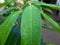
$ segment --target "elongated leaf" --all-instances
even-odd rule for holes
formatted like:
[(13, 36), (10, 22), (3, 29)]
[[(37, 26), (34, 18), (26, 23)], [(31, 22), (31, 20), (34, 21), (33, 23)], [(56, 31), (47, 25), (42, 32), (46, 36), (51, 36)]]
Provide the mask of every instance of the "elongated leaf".
[(52, 10), (46, 7), (43, 8), (43, 9), (48, 12), (51, 13), (53, 13)]
[(9, 16), (8, 17), (0, 26), (0, 45), (4, 45), (4, 44), (6, 41), (8, 37), (8, 35), (9, 35), (12, 28), (13, 27), (16, 20), (21, 12), (22, 11), (17, 11), (13, 13)]
[(21, 16), (19, 16), (14, 27), (13, 27), (7, 40), (5, 45), (20, 45), (20, 38), (21, 40), (20, 33), (20, 29), (21, 23), (20, 25), (21, 21)]
[(45, 6), (55, 9), (60, 10), (60, 6), (58, 6), (51, 4), (47, 4), (45, 3), (41, 6)]
[(45, 13), (41, 12), (42, 16), (49, 21), (58, 32), (60, 32), (60, 28), (58, 24), (51, 18), (46, 14)]
[(17, 7), (11, 7), (9, 8), (8, 8), (4, 10), (1, 12), (0, 11), (0, 15), (4, 15), (3, 14), (12, 10), (16, 8)]
[(51, 4), (44, 3), (44, 2), (32, 1), (31, 3), (36, 5), (39, 6), (44, 6), (49, 7), (55, 9), (60, 10), (60, 6), (58, 6)]
[(38, 1), (31, 1), (31, 3), (36, 5), (39, 6), (43, 5), (44, 4)]
[(41, 34), (42, 36), (41, 32), (42, 34), (41, 27), (42, 27), (41, 24), (41, 17), (40, 12), (38, 8), (34, 6), (29, 6), (26, 8), (25, 9), (22, 15), (21, 26), (21, 45), (40, 45), (41, 41)]

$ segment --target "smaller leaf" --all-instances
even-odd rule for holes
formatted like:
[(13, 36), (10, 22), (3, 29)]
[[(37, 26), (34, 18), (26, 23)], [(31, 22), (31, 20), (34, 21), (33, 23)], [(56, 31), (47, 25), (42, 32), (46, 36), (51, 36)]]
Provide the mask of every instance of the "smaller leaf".
[(37, 1), (31, 1), (31, 3), (37, 5), (37, 6), (41, 6), (43, 4), (41, 2)]
[(49, 7), (55, 9), (60, 10), (60, 6), (58, 6), (51, 4), (44, 3), (44, 2), (33, 1), (30, 3), (34, 4), (38, 6), (42, 6)]
[(60, 32), (60, 28), (58, 24), (50, 17), (46, 14), (42, 12), (41, 11), (42, 16), (49, 21), (58, 32)]
[(48, 12), (53, 13), (52, 10), (46, 7), (43, 8), (43, 9)]
[(8, 8), (4, 10), (1, 12), (0, 11), (0, 15), (4, 15), (3, 14), (12, 10), (16, 8), (17, 7), (11, 7), (9, 8)]
[(60, 10), (60, 6), (57, 6), (52, 4), (48, 4), (44, 3), (42, 6), (50, 7), (51, 8), (55, 9)]

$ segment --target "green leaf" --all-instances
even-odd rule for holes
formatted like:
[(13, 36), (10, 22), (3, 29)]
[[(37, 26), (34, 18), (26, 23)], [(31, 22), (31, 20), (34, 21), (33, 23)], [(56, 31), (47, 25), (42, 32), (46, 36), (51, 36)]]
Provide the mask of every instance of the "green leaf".
[(51, 4), (44, 3), (44, 2), (33, 1), (30, 3), (34, 4), (38, 6), (42, 6), (43, 7), (44, 6), (49, 7), (55, 9), (60, 10), (60, 6), (58, 6)]
[(31, 3), (36, 5), (39, 6), (43, 5), (44, 4), (38, 1), (31, 1)]
[(51, 13), (53, 13), (52, 10), (46, 7), (43, 8), (43, 9), (48, 12)]
[(22, 14), (21, 27), (21, 45), (40, 45), (41, 41), (42, 29), (41, 31), (42, 26), (41, 19), (40, 11), (37, 7), (33, 6), (29, 6), (25, 8), (23, 14)]
[(0, 45), (4, 45), (8, 37), (8, 35), (9, 35), (11, 30), (14, 25), (14, 24), (16, 21), (16, 20), (21, 12), (22, 11), (17, 11), (15, 12), (8, 16), (8, 17), (0, 26)]
[(51, 8), (55, 9), (60, 10), (60, 6), (57, 6), (52, 4), (48, 4), (44, 3), (42, 6), (50, 7)]
[(10, 7), (6, 9), (1, 12), (0, 11), (0, 15), (4, 15), (3, 14), (12, 10), (16, 8), (17, 7)]
[(49, 21), (58, 32), (60, 32), (60, 28), (58, 24), (50, 17), (46, 14), (42, 12), (41, 11), (42, 16)]

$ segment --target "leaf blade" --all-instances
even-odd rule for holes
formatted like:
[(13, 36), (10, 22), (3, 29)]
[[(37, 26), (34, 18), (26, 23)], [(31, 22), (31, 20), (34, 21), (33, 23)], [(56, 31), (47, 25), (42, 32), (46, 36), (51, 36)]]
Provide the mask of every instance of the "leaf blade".
[(42, 16), (49, 21), (56, 30), (56, 31), (60, 32), (60, 28), (58, 24), (51, 18), (46, 14), (42, 12), (41, 11)]
[[(42, 36), (41, 32), (42, 33), (41, 31), (41, 26), (42, 28), (41, 23), (41, 17), (40, 12), (38, 8), (34, 6), (29, 6), (26, 8), (25, 9), (22, 15), (21, 28), (21, 45), (40, 45), (41, 39), (41, 34)], [(27, 10), (27, 11), (26, 12), (26, 10)], [(37, 15), (37, 13), (38, 13), (38, 14)], [(35, 39), (35, 37), (36, 37), (36, 38)]]
[(44, 3), (44, 2), (32, 1), (31, 3), (36, 5), (39, 6), (43, 7), (43, 6), (51, 8), (58, 10), (60, 10), (60, 6), (56, 6), (56, 5)]
[(0, 44), (3, 45), (4, 45), (6, 41), (11, 30), (14, 25), (15, 22), (21, 12), (19, 11), (17, 11), (13, 13), (9, 16), (8, 17), (0, 26)]

